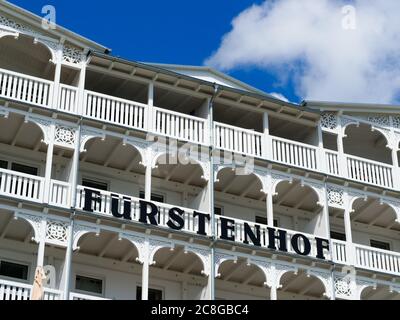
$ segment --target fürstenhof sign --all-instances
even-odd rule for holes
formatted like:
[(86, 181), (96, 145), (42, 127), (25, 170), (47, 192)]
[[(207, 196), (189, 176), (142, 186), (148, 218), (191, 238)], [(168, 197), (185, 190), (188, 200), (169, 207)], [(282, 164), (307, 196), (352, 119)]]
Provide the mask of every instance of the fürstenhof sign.
[[(325, 260), (325, 250), (330, 251), (329, 240), (315, 237), (312, 242), (305, 234), (298, 233), (291, 236), (290, 241), (290, 245), (294, 252), (302, 256), (311, 256), (311, 252), (316, 252), (316, 258)], [(197, 219), (197, 234), (203, 236), (209, 236), (206, 226), (210, 221), (212, 217), (208, 214), (202, 213), (195, 211), (191, 213), (185, 211), (178, 207), (170, 208), (168, 215), (169, 219), (167, 225), (171, 230), (179, 231), (185, 228), (185, 221), (184, 216), (187, 214), (193, 214), (193, 219)], [(288, 235), (287, 231), (274, 228), (266, 227), (266, 235), (268, 239), (268, 248), (275, 251), (288, 252)], [(159, 207), (152, 202), (140, 200), (140, 214), (138, 222), (149, 225), (158, 226)], [(128, 197), (124, 197), (123, 212), (120, 212), (121, 204), (119, 195), (112, 196), (111, 213), (116, 218), (128, 220), (132, 220), (132, 209), (131, 207), (132, 199)], [(220, 223), (218, 235), (221, 240), (236, 242), (239, 240), (235, 238), (235, 221), (224, 217), (219, 217)], [(252, 244), (261, 248), (261, 240), (262, 234), (260, 225), (251, 226), (244, 222), (244, 244)], [(100, 192), (89, 189), (85, 189), (85, 201), (83, 210), (89, 212), (94, 212), (93, 205), (97, 204), (102, 207), (102, 200)], [(312, 245), (316, 245), (316, 251), (312, 250)]]

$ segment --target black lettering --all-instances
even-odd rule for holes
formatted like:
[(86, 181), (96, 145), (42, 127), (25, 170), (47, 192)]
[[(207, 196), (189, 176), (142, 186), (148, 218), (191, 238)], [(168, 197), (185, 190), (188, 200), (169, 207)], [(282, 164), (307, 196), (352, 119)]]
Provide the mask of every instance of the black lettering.
[(261, 246), (261, 236), (260, 227), (259, 225), (255, 225), (255, 229), (256, 233), (254, 233), (251, 227), (246, 223), (244, 223), (244, 228), (245, 238), (244, 242), (245, 244), (249, 244), (249, 242), (248, 238), (250, 238), (251, 242), (256, 246), (262, 247)]
[(95, 191), (90, 189), (84, 189), (85, 195), (84, 203), (84, 207), (83, 210), (89, 212), (94, 212), (93, 205), (93, 203), (97, 203), (100, 207), (101, 205), (101, 194), (99, 191)]
[(170, 219), (167, 224), (169, 228), (173, 229), (174, 230), (182, 230), (184, 227), (185, 222), (182, 216), (186, 213), (181, 209), (177, 208), (173, 208), (169, 210), (169, 215)]
[(319, 238), (315, 238), (316, 242), (317, 250), (317, 258), (320, 259), (324, 260), (326, 259), (324, 253), (324, 249), (328, 250), (329, 252), (330, 248), (330, 244), (328, 240)]
[[(278, 250), (284, 252), (288, 252), (286, 239), (287, 237), (287, 232), (283, 230), (278, 230), (278, 235), (276, 235), (276, 229), (272, 228), (268, 228), (269, 244), (268, 248), (272, 250)], [(279, 240), (279, 249), (277, 249), (275, 240)]]
[(200, 235), (207, 236), (206, 227), (206, 221), (210, 221), (211, 218), (209, 214), (200, 213), (198, 212), (194, 212), (193, 215), (194, 218), (198, 217), (198, 229), (197, 234)]
[(119, 211), (120, 207), (120, 200), (118, 195), (113, 194), (111, 195), (112, 199), (111, 206), (112, 215), (117, 218), (123, 218), (126, 220), (132, 220), (131, 217), (131, 199), (126, 197), (123, 198), (124, 204), (123, 212), (122, 215)]
[[(227, 218), (220, 217), (221, 227), (221, 233), (220, 237), (222, 240), (233, 241), (234, 243), (235, 239), (235, 234), (234, 236), (235, 228), (235, 221), (230, 219), (225, 219)], [(229, 235), (229, 231), (231, 231), (231, 235)]]
[[(301, 234), (297, 234), (293, 236), (291, 240), (291, 244), (294, 251), (298, 254), (304, 256), (308, 256), (311, 252), (311, 244), (308, 238), (305, 236)], [(300, 239), (302, 239), (304, 245), (303, 250), (301, 250), (300, 245)]]
[[(151, 225), (158, 226), (157, 218), (156, 218), (159, 213), (159, 210), (157, 206), (150, 202), (140, 200), (140, 217), (139, 221), (145, 224), (149, 224), (148, 222), (149, 220)], [(152, 209), (150, 210), (152, 211), (148, 212), (148, 208)]]

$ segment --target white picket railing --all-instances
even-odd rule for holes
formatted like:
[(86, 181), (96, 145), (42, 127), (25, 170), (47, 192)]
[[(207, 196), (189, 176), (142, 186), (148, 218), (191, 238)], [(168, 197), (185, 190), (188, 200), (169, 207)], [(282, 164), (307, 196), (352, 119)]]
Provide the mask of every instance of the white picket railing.
[[(119, 212), (121, 215), (124, 211), (124, 204), (129, 198), (131, 209), (131, 219), (134, 221), (139, 221), (140, 217), (140, 202), (142, 199), (137, 198), (114, 193), (106, 191), (98, 190), (81, 186), (78, 186), (77, 197), (77, 209), (83, 210), (85, 206), (85, 198), (87, 190), (93, 191), (99, 193), (98, 198), (102, 201), (92, 201), (91, 208), (94, 213), (108, 216), (112, 216), (112, 199), (119, 199)], [(183, 216), (185, 223), (185, 227), (180, 231), (185, 231), (191, 233), (197, 233), (198, 229), (198, 218), (194, 219), (193, 216), (194, 209), (190, 209), (179, 206), (179, 208), (185, 211), (185, 215)], [(158, 226), (168, 228), (169, 214), (169, 210), (177, 206), (175, 206), (163, 203), (152, 202), (157, 206), (159, 211), (158, 220)], [(206, 230), (210, 233), (210, 224), (206, 223)]]
[(220, 123), (214, 123), (214, 138), (215, 147), (218, 148), (242, 154), (244, 154), (256, 157), (262, 157), (263, 139), (263, 134), (255, 131), (240, 128)]
[[(25, 284), (12, 281), (4, 280), (0, 279), (0, 301), (12, 301), (31, 300), (31, 295), (32, 285)], [(61, 296), (61, 292), (59, 290), (44, 288), (43, 300), (60, 300)]]
[(393, 177), (393, 167), (382, 163), (353, 156), (346, 156), (347, 162), (348, 177), (355, 180), (379, 186), (383, 187), (394, 188)]
[(347, 243), (344, 241), (343, 241), (332, 239), (332, 251), (333, 261), (337, 263), (343, 264), (347, 264), (348, 260), (347, 254), (348, 252), (347, 247)]
[(281, 138), (276, 137), (272, 137), (273, 160), (279, 162), (311, 170), (317, 170), (318, 166), (317, 156), (317, 152), (318, 148), (313, 146)]
[(31, 104), (43, 107), (51, 107), (51, 101), (53, 89), (53, 82), (43, 79), (26, 75), (19, 73), (6, 70), (0, 68), (0, 97), (11, 99), (17, 101)]
[(147, 105), (115, 97), (86, 90), (85, 93), (85, 103), (83, 112), (83, 116), (102, 121), (137, 129), (145, 129), (145, 121)]
[(329, 174), (339, 176), (340, 174), (339, 155), (339, 153), (334, 151), (332, 151), (328, 150), (330, 151), (325, 151), (326, 163), (327, 169)]
[(70, 198), (71, 194), (70, 189), (70, 184), (66, 182), (57, 181), (55, 180), (51, 180), (50, 195), (50, 196), (49, 200), (51, 205), (64, 207), (67, 208), (71, 207)]
[(17, 172), (4, 169), (0, 169), (0, 194), (8, 196), (12, 196), (16, 197), (30, 201), (38, 202), (42, 202), (43, 198), (44, 178), (25, 174)]
[(356, 244), (354, 245), (355, 249), (356, 262), (356, 266), (370, 270), (378, 271), (398, 275), (400, 274), (400, 253), (393, 252), (370, 247)]
[(202, 144), (208, 144), (207, 137), (208, 137), (207, 128), (207, 120), (200, 118), (164, 109), (153, 107), (152, 124), (152, 129), (154, 133), (186, 141)]
[(58, 110), (65, 112), (70, 113), (77, 115), (78, 113), (78, 103), (77, 105), (78, 99), (78, 88), (76, 87), (71, 86), (63, 84), (60, 84), (60, 88), (59, 103)]
[(76, 292), (71, 292), (70, 295), (70, 300), (81, 301), (102, 301), (111, 300), (109, 299), (103, 298), (101, 297), (93, 296), (85, 294), (75, 293)]
[(0, 280), (0, 301), (5, 301), (26, 300), (30, 300), (31, 288), (33, 287), (30, 285), (24, 284), (11, 281), (4, 280)]

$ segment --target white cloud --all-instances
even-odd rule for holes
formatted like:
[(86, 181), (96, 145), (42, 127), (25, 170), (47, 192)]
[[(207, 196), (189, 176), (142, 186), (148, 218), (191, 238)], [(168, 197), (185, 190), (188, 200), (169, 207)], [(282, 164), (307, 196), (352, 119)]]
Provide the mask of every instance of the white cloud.
[(284, 95), (280, 93), (279, 93), (274, 92), (270, 93), (270, 95), (285, 102), (289, 102), (289, 101)]
[(303, 99), (354, 102), (396, 103), (400, 93), (400, 0), (353, 0), (352, 4), (356, 10), (356, 29), (343, 29), (343, 21), (350, 16), (342, 12), (343, 6), (349, 3), (339, 0), (266, 0), (263, 4), (251, 6), (232, 21), (232, 31), (225, 35), (219, 48), (205, 63), (223, 70), (228, 70), (251, 66), (274, 71), (284, 79), (290, 76), (294, 81), (297, 94)]

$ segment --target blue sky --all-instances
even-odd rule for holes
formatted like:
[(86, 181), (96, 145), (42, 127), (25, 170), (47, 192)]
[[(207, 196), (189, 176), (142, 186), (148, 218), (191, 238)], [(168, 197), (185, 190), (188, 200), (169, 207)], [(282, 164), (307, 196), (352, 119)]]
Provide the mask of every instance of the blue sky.
[[(253, 4), (259, 4), (264, 1), (242, 0), (238, 1), (226, 0), (203, 0), (137, 1), (115, 0), (111, 2), (107, 1), (64, 0), (54, 1), (10, 0), (15, 4), (40, 15), (43, 6), (48, 4), (55, 5), (57, 12), (57, 23), (73, 31), (111, 48), (114, 55), (137, 61), (179, 64), (200, 65), (219, 47), (222, 37), (232, 29), (231, 22), (234, 17)], [(248, 66), (244, 68), (235, 68), (226, 72), (235, 78), (268, 92), (280, 92), (293, 101), (302, 100), (295, 96), (293, 88), (288, 82), (283, 83), (273, 74), (255, 67)]]
[(386, 103), (400, 104), (400, 21), (397, 16), (400, 11), (400, 1), (396, 0), (234, 0), (210, 0), (130, 1), (115, 0), (111, 2), (88, 0), (11, 0), (11, 2), (40, 15), (44, 5), (55, 5), (57, 12), (57, 23), (104, 45), (113, 49), (113, 55), (136, 61), (194, 65), (203, 65), (205, 61), (213, 67), (266, 92), (281, 94), (294, 103), (305, 99), (345, 102)]

